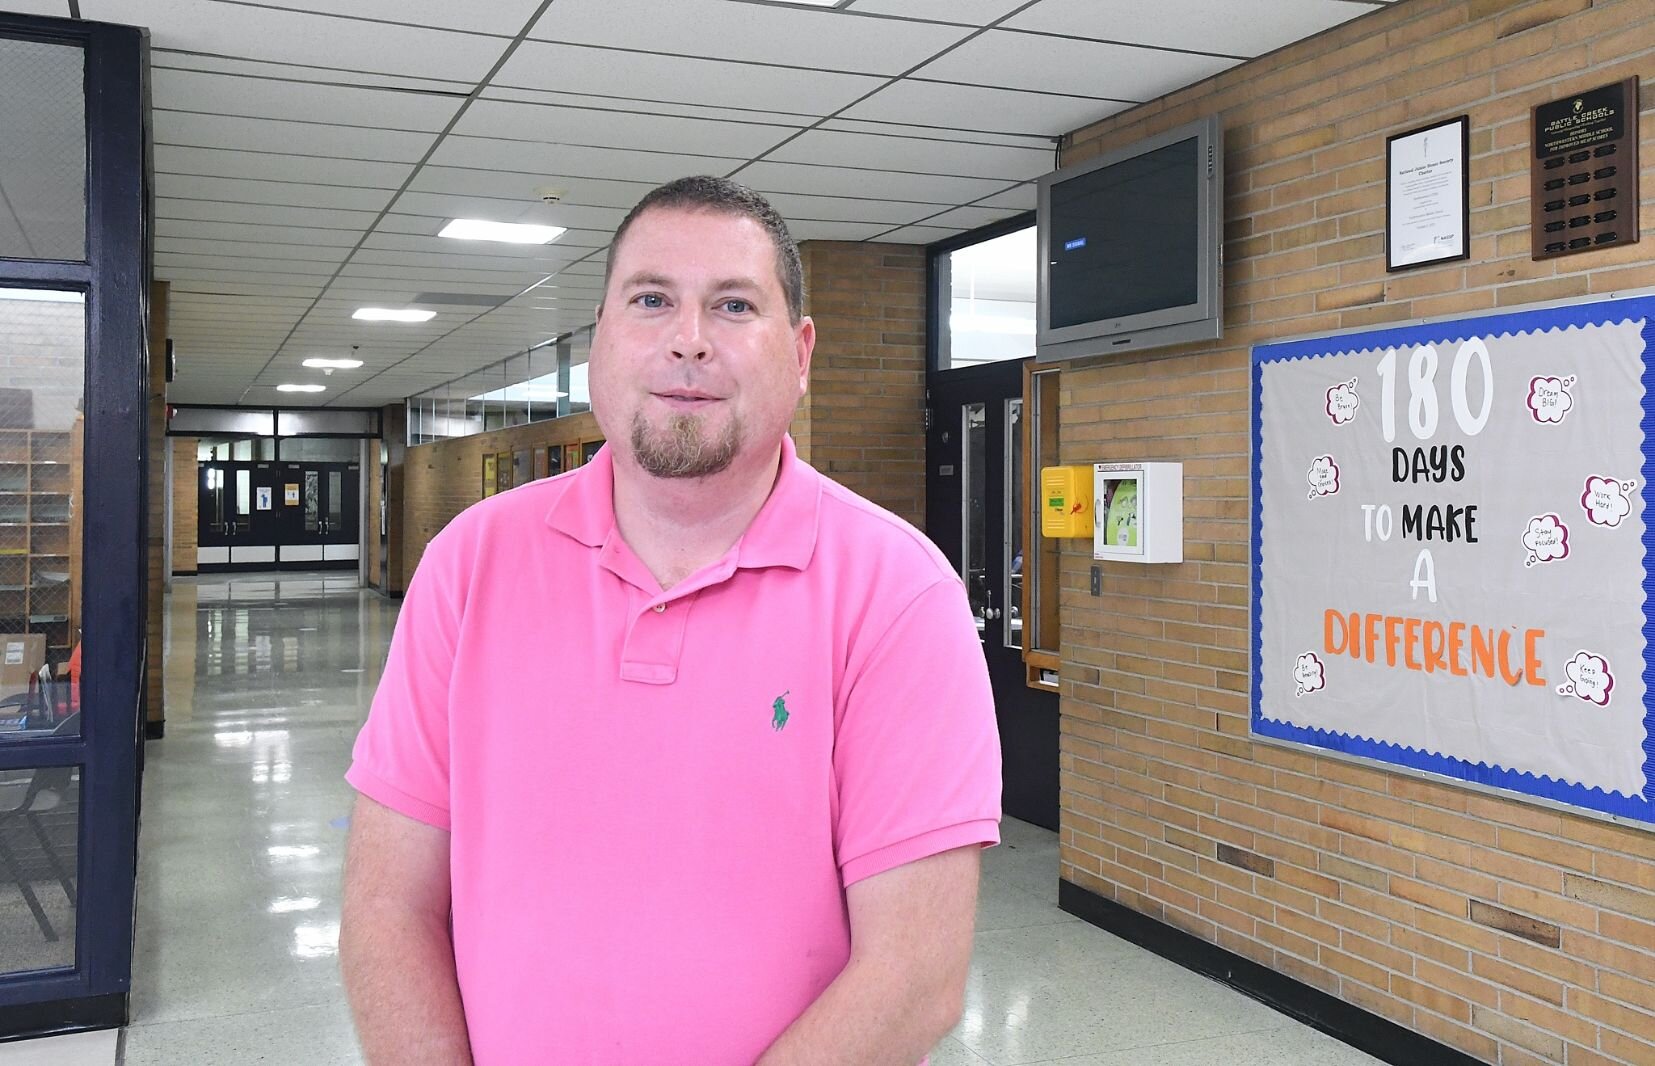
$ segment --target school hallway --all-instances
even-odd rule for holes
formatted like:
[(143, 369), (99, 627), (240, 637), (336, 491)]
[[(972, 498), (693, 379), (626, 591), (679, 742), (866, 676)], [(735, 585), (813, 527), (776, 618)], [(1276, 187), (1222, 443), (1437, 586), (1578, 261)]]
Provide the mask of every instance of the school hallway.
[[(167, 734), (146, 748), (131, 1024), (120, 1036), (94, 1033), (3, 1046), (4, 1066), (154, 1066), (262, 1063), (322, 1066), (360, 1062), (342, 994), (336, 960), (341, 866), (352, 792), (343, 780), (353, 738), (366, 714), (395, 621), (396, 606), (344, 574), (218, 575), (176, 580), (169, 596), (166, 658)], [(1006, 821), (1003, 844), (985, 853), (976, 947), (963, 1020), (932, 1056), (934, 1066), (1053, 1063), (1075, 1066), (1353, 1066), (1377, 1061), (1229, 989), (1138, 948), (1059, 910), (1057, 835), (1020, 822)]]

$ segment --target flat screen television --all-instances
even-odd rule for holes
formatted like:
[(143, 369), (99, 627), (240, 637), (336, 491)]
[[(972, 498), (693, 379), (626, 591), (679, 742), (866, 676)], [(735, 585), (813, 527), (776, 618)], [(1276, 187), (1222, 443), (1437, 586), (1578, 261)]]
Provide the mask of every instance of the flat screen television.
[(1040, 264), (1038, 279), (1037, 358), (1041, 361), (1069, 360), (1219, 338), (1222, 334), (1222, 125), (1216, 115), (1157, 135), (1040, 178), (1038, 188), (1038, 237)]

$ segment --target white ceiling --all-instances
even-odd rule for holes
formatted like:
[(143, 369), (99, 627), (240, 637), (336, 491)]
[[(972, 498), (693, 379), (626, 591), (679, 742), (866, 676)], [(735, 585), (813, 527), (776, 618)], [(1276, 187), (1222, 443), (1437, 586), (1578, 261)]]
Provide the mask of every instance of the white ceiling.
[[(861, 0), (835, 11), (756, 0), (0, 0), (1, 8), (146, 26), (152, 30), (157, 277), (172, 282), (170, 329), (180, 361), (171, 397), (179, 403), (277, 403), (276, 383), (319, 380), (300, 360), (359, 352), (364, 368), (327, 377), (328, 393), (281, 401), (367, 407), (396, 401), (591, 322), (609, 236), (627, 208), (655, 183), (692, 172), (731, 175), (772, 197), (798, 238), (930, 243), (1034, 207), (1034, 179), (1052, 167), (1054, 137), (1385, 5), (1385, 0)], [(558, 242), (536, 247), (442, 240), (436, 230), (457, 215), (568, 226)], [(417, 326), (352, 321), (359, 305), (413, 306), (420, 293), (465, 294), (502, 301), (493, 306), (428, 303), (437, 318)], [(563, 199), (547, 206), (536, 191), (550, 185)]]

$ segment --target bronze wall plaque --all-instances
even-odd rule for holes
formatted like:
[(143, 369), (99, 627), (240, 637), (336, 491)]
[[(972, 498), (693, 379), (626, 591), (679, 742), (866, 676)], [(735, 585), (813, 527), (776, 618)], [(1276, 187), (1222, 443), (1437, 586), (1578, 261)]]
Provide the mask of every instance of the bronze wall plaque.
[(1531, 212), (1532, 258), (1538, 260), (1639, 241), (1638, 80), (1635, 76), (1576, 95), (1539, 105), (1532, 109), (1532, 134), (1535, 154), (1531, 164)]

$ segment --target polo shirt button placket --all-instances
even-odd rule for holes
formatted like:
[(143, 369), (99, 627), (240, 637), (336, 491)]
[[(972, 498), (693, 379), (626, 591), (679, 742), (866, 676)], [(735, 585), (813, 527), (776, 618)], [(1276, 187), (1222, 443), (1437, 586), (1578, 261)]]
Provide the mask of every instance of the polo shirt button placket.
[(667, 607), (666, 603), (658, 603), (653, 608), (654, 613), (664, 613)]

